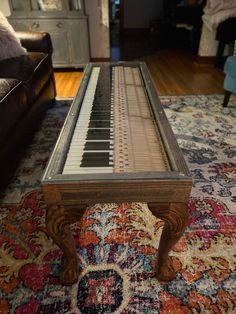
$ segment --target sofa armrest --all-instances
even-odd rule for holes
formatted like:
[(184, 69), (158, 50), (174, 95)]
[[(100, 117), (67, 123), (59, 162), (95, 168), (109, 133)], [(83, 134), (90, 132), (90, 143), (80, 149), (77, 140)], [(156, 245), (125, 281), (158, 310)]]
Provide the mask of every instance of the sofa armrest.
[(45, 32), (37, 32), (17, 31), (16, 34), (17, 36), (20, 40), (23, 47), (27, 49), (27, 51), (32, 52), (42, 52), (50, 54), (52, 54), (53, 50), (51, 38), (49, 33)]

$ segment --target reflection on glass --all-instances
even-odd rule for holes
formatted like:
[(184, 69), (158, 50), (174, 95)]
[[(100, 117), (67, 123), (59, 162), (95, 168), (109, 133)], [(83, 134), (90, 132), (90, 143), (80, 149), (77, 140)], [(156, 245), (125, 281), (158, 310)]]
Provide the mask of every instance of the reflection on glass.
[(61, 0), (38, 0), (38, 2), (40, 10), (45, 11), (61, 11), (62, 9), (62, 4)]
[(77, 11), (81, 10), (81, 0), (70, 0), (69, 2), (69, 6), (70, 10), (74, 10)]

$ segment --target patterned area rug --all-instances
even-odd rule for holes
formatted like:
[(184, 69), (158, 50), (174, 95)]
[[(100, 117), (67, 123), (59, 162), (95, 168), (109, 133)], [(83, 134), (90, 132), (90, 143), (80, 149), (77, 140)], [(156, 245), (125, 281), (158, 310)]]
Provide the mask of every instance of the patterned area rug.
[(236, 313), (235, 243), (236, 205), (236, 99), (232, 98), (229, 108), (221, 108), (222, 96), (212, 95), (208, 96), (162, 97), (160, 98), (190, 168), (194, 181), (191, 198), (189, 201), (190, 223), (184, 235), (171, 252), (171, 256), (176, 273), (176, 278), (168, 284), (161, 284), (155, 277), (154, 268), (162, 222), (154, 217), (144, 203), (98, 204), (88, 209), (79, 223), (72, 226), (77, 246), (78, 260), (82, 271), (78, 281), (72, 288), (59, 285), (58, 276), (62, 253), (47, 235), (45, 227), (45, 208), (40, 189), (40, 180), (70, 105), (71, 100), (57, 101), (55, 107), (50, 109), (32, 144), (28, 149), (14, 179), (0, 200), (0, 313), (32, 314), (73, 313), (124, 313), (128, 314), (147, 313), (175, 314), (204, 313)]

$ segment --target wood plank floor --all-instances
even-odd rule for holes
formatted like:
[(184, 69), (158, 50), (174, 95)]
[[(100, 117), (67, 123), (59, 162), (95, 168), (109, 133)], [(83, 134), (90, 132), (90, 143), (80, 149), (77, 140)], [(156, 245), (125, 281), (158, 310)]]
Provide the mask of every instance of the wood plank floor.
[(57, 95), (59, 97), (74, 97), (79, 87), (81, 80), (83, 76), (83, 72), (81, 71), (73, 71), (67, 72), (63, 71), (61, 72), (57, 70), (57, 71), (54, 72), (55, 76)]
[[(151, 74), (159, 95), (182, 95), (205, 94), (220, 94), (224, 93), (223, 87), (224, 75), (222, 70), (215, 68), (213, 64), (201, 64), (196, 61), (196, 57), (190, 53), (185, 51), (176, 49), (174, 50), (163, 49), (139, 59), (141, 61), (145, 61)], [(83, 75), (83, 71), (62, 71), (56, 70), (55, 75), (57, 92), (57, 96), (62, 97), (74, 97), (78, 88)]]

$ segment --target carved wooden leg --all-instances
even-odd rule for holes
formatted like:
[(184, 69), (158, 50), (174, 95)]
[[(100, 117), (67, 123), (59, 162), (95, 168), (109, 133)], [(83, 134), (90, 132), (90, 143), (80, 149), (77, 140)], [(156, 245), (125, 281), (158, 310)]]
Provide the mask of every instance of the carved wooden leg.
[(169, 255), (168, 257), (169, 252), (172, 248), (178, 241), (182, 235), (187, 225), (188, 221), (188, 215), (187, 204), (183, 203), (160, 204), (156, 203), (148, 203), (149, 207), (155, 216), (165, 221), (164, 227), (162, 233), (160, 241), (158, 253), (157, 270), (157, 278), (161, 281), (165, 282), (174, 279), (175, 275), (171, 261)]
[(46, 218), (46, 223), (47, 229), (49, 234), (56, 244), (60, 247), (64, 254), (64, 261), (61, 267), (60, 274), (60, 280), (62, 284), (67, 285), (71, 285), (77, 282), (79, 273), (78, 268), (76, 249), (74, 240), (70, 230), (70, 223), (71, 221), (65, 210), (63, 206), (51, 206), (47, 209)]

